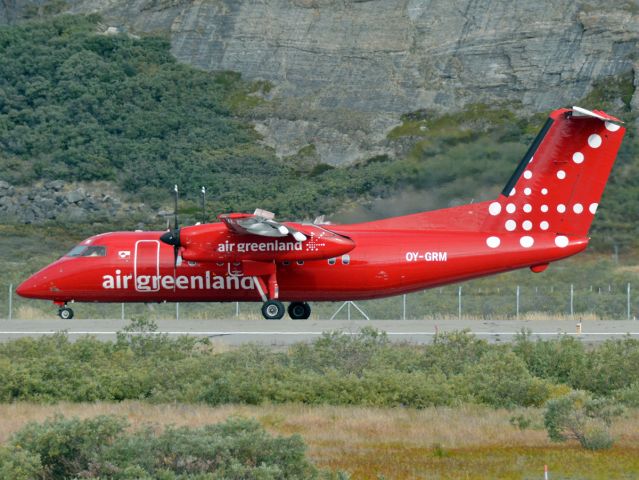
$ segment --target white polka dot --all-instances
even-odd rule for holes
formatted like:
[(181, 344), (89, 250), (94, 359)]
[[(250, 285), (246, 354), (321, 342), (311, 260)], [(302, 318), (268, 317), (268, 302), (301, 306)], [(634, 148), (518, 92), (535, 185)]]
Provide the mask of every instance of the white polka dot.
[(596, 212), (598, 207), (598, 204), (596, 203), (592, 203), (591, 205), (590, 203), (589, 210), (591, 214), (592, 212), (593, 216)]
[(524, 177), (525, 179), (529, 179), (532, 178), (532, 172), (530, 170), (526, 170), (524, 173)]
[(529, 188), (525, 188), (524, 190), (524, 194), (526, 195), (530, 195), (531, 193), (531, 189)]
[(527, 231), (531, 230), (532, 228), (532, 222), (528, 220), (527, 220), (522, 223), (522, 225), (523, 229)]
[(510, 193), (510, 197), (511, 196), (516, 194), (516, 190), (517, 189), (513, 188)]
[(528, 248), (534, 245), (534, 241), (533, 237), (529, 236), (524, 236), (520, 238), (520, 245), (525, 248)]
[(593, 134), (588, 137), (588, 145), (592, 148), (598, 148), (602, 143), (602, 137), (597, 134)]
[(546, 206), (545, 204), (540, 207), (540, 210), (544, 213), (548, 212), (549, 208), (547, 204)]
[(505, 226), (506, 230), (510, 231), (514, 231), (516, 228), (516, 222), (513, 220), (508, 220), (505, 222)]
[(495, 236), (491, 236), (486, 239), (486, 243), (488, 247), (492, 248), (496, 248), (499, 247), (500, 243), (500, 238)]
[(566, 208), (564, 204), (558, 204), (557, 207), (557, 211), (560, 213), (564, 213), (566, 210)]
[(506, 206), (506, 210), (507, 212), (512, 214), (513, 213), (516, 211), (516, 207), (515, 204), (511, 203), (510, 203)]
[(555, 244), (557, 247), (564, 248), (568, 245), (569, 241), (567, 237), (565, 236), (560, 235), (555, 237)]
[(548, 230), (549, 226), (549, 223), (547, 221), (543, 221), (541, 222), (540, 223), (540, 229), (546, 231), (544, 230)]
[(619, 130), (620, 128), (620, 126), (616, 124), (606, 121), (605, 123), (605, 127), (608, 131), (613, 132), (615, 132)]
[(498, 215), (501, 211), (501, 204), (497, 202), (492, 202), (489, 207), (489, 213), (494, 216)]
[(532, 206), (529, 204), (525, 204), (523, 207), (524, 212), (529, 213), (532, 211)]
[(532, 163), (534, 159), (534, 156), (530, 158), (529, 163)]
[(557, 178), (561, 180), (565, 178), (566, 176), (566, 175), (565, 171), (561, 170), (558, 170), (556, 174)]
[(584, 155), (580, 152), (575, 152), (572, 157), (573, 162), (577, 164), (581, 164), (584, 160)]
[(548, 189), (546, 188), (542, 188), (541, 192), (543, 196), (544, 195), (547, 195), (548, 193)]
[(573, 209), (574, 213), (579, 214), (580, 214), (583, 212), (583, 208), (582, 204), (578, 203), (573, 205)]

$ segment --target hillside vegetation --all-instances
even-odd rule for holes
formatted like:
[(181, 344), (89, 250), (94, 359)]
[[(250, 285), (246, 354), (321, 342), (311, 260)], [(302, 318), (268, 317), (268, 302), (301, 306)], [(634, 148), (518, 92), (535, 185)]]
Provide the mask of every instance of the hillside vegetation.
[[(395, 160), (382, 156), (339, 169), (312, 161), (314, 145), (303, 148), (298, 155), (281, 161), (261, 143), (248, 121), (253, 107), (265, 102), (260, 95), (271, 87), (263, 82), (247, 83), (233, 72), (207, 73), (175, 62), (167, 39), (150, 36), (100, 35), (98, 16), (62, 16), (0, 28), (0, 178), (17, 185), (58, 178), (75, 181), (111, 180), (135, 198), (157, 206), (168, 200), (173, 183), (178, 183), (192, 203), (184, 208), (194, 212), (200, 185), (208, 186), (213, 213), (262, 207), (275, 211), (282, 218), (298, 218), (349, 210), (350, 206), (411, 189), (428, 191), (432, 200), (422, 208), (433, 208), (496, 196), (543, 123), (544, 115), (523, 116), (513, 114), (518, 105), (472, 106), (462, 113), (440, 116), (421, 111), (405, 116), (402, 125), (389, 133), (389, 146), (398, 142), (409, 146), (407, 155)], [(635, 246), (639, 212), (634, 206), (639, 198), (639, 146), (630, 128), (595, 225), (595, 244), (600, 248)], [(598, 86), (581, 104), (585, 107), (607, 108), (628, 120), (634, 119), (628, 107), (633, 90), (631, 77), (623, 77)]]

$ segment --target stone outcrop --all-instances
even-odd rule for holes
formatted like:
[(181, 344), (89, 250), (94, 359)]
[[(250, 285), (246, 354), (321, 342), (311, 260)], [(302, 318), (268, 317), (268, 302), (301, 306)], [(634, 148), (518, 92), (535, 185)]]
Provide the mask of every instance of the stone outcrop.
[[(602, 0), (547, 0), (536, 2), (515, 2), (502, 0), (68, 0), (71, 12), (100, 12), (110, 24), (141, 32), (169, 32), (174, 53), (179, 60), (210, 71), (236, 70), (249, 80), (268, 80), (272, 85), (266, 105), (256, 111), (254, 120), (265, 141), (284, 157), (312, 143), (323, 161), (338, 164), (393, 151), (385, 135), (398, 122), (402, 113), (420, 110), (439, 112), (458, 110), (471, 103), (510, 103), (533, 113), (570, 104), (585, 96), (596, 82), (631, 73), (638, 84), (636, 53), (639, 39), (639, 8), (636, 2), (609, 2)], [(10, 5), (41, 2), (0, 1), (0, 20), (12, 18)], [(639, 100), (636, 92), (631, 104), (636, 110)]]
[(32, 224), (40, 224), (53, 221), (68, 223), (84, 223), (92, 221), (102, 221), (134, 216), (146, 217), (144, 204), (131, 205), (124, 203), (117, 197), (91, 185), (81, 185), (72, 184), (59, 180), (50, 181), (43, 184), (29, 187), (15, 187), (4, 181), (0, 181), (0, 217), (2, 221)]

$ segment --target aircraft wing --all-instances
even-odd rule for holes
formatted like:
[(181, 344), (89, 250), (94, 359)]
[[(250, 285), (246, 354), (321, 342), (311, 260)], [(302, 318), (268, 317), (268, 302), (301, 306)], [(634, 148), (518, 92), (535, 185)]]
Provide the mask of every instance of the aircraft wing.
[(238, 234), (249, 234), (267, 237), (281, 237), (292, 236), (296, 241), (301, 242), (306, 241), (307, 236), (298, 230), (288, 225), (275, 221), (272, 213), (261, 209), (257, 209), (254, 214), (238, 213), (232, 213), (219, 215), (218, 217), (226, 226), (232, 232)]

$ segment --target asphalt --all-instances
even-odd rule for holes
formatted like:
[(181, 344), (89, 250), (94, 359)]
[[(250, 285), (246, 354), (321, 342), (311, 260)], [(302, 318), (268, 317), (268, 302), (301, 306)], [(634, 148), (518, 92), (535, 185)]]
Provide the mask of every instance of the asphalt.
[[(475, 320), (471, 319), (453, 320), (359, 320), (355, 321), (339, 320), (282, 320), (276, 321), (229, 319), (207, 320), (161, 320), (157, 321), (158, 332), (174, 336), (188, 335), (208, 338), (225, 344), (234, 345), (251, 342), (268, 345), (283, 346), (302, 341), (310, 341), (329, 331), (340, 331), (350, 334), (357, 334), (364, 327), (372, 327), (386, 332), (393, 342), (431, 343), (437, 333), (468, 329), (479, 337), (492, 342), (509, 341), (524, 329), (532, 332), (533, 338), (555, 338), (561, 335), (574, 336), (586, 342), (595, 343), (614, 338), (621, 338), (628, 335), (639, 339), (639, 321), (583, 321), (579, 332), (577, 321), (555, 320)], [(90, 334), (101, 340), (114, 340), (117, 333), (127, 325), (129, 321), (100, 319), (92, 320), (62, 320), (58, 318), (34, 320), (0, 320), (0, 341), (26, 337), (49, 335), (65, 330), (71, 339)]]

